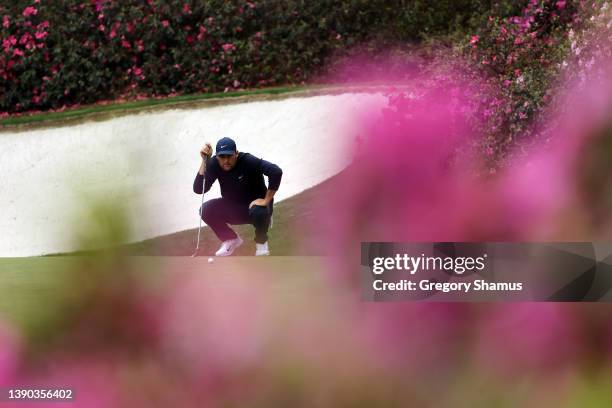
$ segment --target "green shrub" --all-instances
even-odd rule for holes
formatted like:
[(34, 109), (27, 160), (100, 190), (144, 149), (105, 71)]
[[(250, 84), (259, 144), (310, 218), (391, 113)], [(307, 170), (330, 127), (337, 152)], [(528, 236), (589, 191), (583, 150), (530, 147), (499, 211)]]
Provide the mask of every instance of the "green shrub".
[(54, 109), (118, 98), (172, 95), (176, 93), (207, 92), (285, 84), (299, 84), (310, 80), (323, 72), (331, 58), (343, 55), (358, 45), (369, 44), (368, 49), (376, 50), (402, 42), (417, 42), (429, 37), (470, 29), (489, 6), (487, 1), (448, 0), (437, 2), (373, 0), (317, 0), (206, 1), (184, 0), (69, 0), (46, 2), (20, 0), (0, 7), (0, 41), (3, 45), (0, 55), (0, 113), (8, 114), (29, 111)]

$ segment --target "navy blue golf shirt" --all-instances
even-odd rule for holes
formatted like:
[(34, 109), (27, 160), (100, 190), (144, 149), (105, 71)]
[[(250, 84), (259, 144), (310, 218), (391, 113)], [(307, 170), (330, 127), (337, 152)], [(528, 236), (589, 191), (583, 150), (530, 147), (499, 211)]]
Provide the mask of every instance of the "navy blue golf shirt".
[[(205, 181), (204, 192), (209, 191), (215, 180), (219, 180), (222, 198), (223, 197), (240, 204), (249, 205), (253, 200), (265, 197), (267, 189), (278, 191), (282, 176), (282, 170), (277, 165), (262, 159), (256, 157), (248, 153), (239, 152), (236, 164), (230, 171), (226, 171), (221, 168), (215, 156), (207, 162), (205, 174), (206, 179)], [(194, 192), (198, 194), (202, 194), (202, 188), (203, 176), (198, 172), (194, 181), (193, 188)], [(268, 178), (269, 186), (266, 188), (264, 177), (265, 174)]]

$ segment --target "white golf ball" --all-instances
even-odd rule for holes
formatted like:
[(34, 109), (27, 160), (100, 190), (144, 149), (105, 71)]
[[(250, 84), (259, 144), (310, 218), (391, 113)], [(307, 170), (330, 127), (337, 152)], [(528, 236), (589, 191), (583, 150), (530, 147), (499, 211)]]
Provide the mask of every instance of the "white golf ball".
[(208, 257), (208, 263), (210, 263), (214, 262), (214, 260), (211, 256), (209, 259)]

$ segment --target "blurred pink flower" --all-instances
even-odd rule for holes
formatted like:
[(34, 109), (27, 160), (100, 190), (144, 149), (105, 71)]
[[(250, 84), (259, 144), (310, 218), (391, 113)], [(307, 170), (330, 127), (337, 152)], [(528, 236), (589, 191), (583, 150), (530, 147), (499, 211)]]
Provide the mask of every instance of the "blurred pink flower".
[[(16, 331), (15, 331), (7, 325), (0, 321), (0, 386), (14, 384), (16, 373), (20, 363), (21, 346), (21, 342)], [(0, 117), (8, 117), (8, 113), (7, 115), (0, 115)]]
[(32, 15), (36, 15), (38, 12), (39, 11), (35, 8), (31, 6), (29, 6), (25, 8), (22, 14), (23, 14), (23, 16), (27, 18), (28, 17)]
[[(557, 150), (552, 153), (534, 151), (526, 162), (518, 161), (486, 178), (482, 151), (470, 149), (484, 135), (477, 133), (485, 127), (468, 121), (465, 113), (473, 109), (468, 95), (480, 95), (486, 90), (476, 83), (466, 87), (458, 77), (450, 73), (448, 77), (454, 88), (434, 85), (431, 89), (415, 89), (411, 92), (424, 95), (417, 98), (400, 93), (390, 95), (386, 110), (375, 107), (365, 115), (357, 133), (362, 135), (361, 152), (354, 155), (353, 164), (338, 177), (337, 184), (321, 205), (321, 216), (328, 227), (324, 236), (329, 253), (339, 256), (337, 271), (356, 280), (358, 275), (348, 259), (358, 259), (359, 242), (466, 241), (519, 241), (543, 237), (549, 234), (561, 211), (570, 202), (573, 191), (570, 187), (571, 179), (568, 175), (568, 161), (561, 159)], [(424, 77), (422, 83), (437, 83)]]
[(265, 309), (262, 299), (264, 291), (262, 274), (253, 274), (249, 279), (246, 274), (238, 273), (227, 276), (227, 284), (222, 287), (212, 286), (206, 275), (181, 273), (168, 292), (168, 300), (160, 310), (163, 328), (162, 350), (173, 361), (183, 366), (195, 376), (204, 379), (235, 372), (259, 364), (268, 331), (270, 311)]
[(4, 15), (3, 18), (3, 24), (2, 24), (4, 28), (8, 28), (10, 27), (10, 23), (9, 18), (7, 15)]
[(548, 303), (522, 303), (518, 304), (503, 304), (491, 305), (490, 309), (476, 327), (476, 341), (474, 348), (480, 366), (490, 371), (516, 375), (528, 372), (539, 371), (543, 374), (556, 368), (573, 366), (580, 350), (581, 334), (575, 308), (571, 305)]
[[(125, 355), (122, 359), (111, 353), (99, 355), (92, 351), (84, 355), (75, 350), (66, 350), (65, 354), (59, 354), (40, 359), (18, 378), (21, 386), (33, 385), (40, 387), (72, 389), (74, 401), (62, 402), (55, 402), (51, 405), (62, 407), (69, 407), (78, 403), (78, 407), (91, 408), (100, 408), (112, 406), (121, 406), (122, 393), (125, 399), (128, 395), (121, 389), (131, 382), (129, 375), (129, 359)], [(33, 408), (41, 402), (32, 402), (23, 406)], [(135, 406), (144, 406), (139, 404)]]
[(163, 27), (168, 27), (169, 25), (169, 21), (167, 20), (163, 20), (162, 23)]
[(416, 381), (420, 379), (423, 381), (441, 375), (444, 369), (454, 366), (459, 355), (458, 351), (466, 334), (468, 305), (452, 303), (401, 303), (394, 302), (385, 304), (377, 303), (364, 303), (357, 309), (353, 329), (356, 342), (362, 345), (367, 352), (369, 363), (391, 369)]
[(95, 10), (96, 12), (100, 12), (103, 10), (104, 4), (107, 0), (92, 0), (92, 2), (95, 6)]
[(222, 45), (222, 49), (226, 52), (231, 51), (229, 50), (234, 50), (236, 49), (235, 45), (230, 43), (227, 43)]
[(21, 37), (19, 41), (19, 44), (24, 45), (29, 42), (30, 42), (32, 38), (30, 34), (31, 33), (24, 33)]

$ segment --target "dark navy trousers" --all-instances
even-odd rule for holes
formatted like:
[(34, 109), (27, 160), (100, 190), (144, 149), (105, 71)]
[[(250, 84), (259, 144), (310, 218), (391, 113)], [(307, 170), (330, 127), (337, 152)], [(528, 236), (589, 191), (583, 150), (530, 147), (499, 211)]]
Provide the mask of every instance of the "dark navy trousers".
[(267, 234), (270, 224), (273, 202), (268, 206), (254, 206), (249, 209), (248, 205), (238, 204), (227, 199), (223, 198), (216, 198), (205, 202), (200, 210), (200, 214), (203, 220), (213, 231), (221, 241), (234, 239), (238, 236), (228, 224), (234, 225), (249, 224), (255, 226), (255, 242), (263, 244), (269, 239)]

